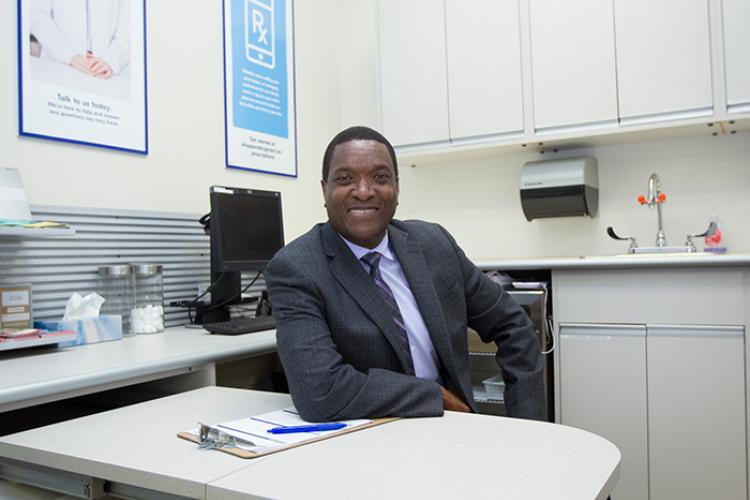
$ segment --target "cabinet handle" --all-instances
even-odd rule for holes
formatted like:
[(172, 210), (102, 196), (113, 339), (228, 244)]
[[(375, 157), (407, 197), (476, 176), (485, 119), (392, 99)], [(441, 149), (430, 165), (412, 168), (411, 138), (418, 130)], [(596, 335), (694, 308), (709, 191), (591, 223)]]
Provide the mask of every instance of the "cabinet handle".
[(647, 325), (647, 335), (650, 337), (672, 337), (695, 338), (742, 338), (744, 335), (744, 326), (699, 325), (666, 325)]
[(646, 115), (640, 115), (628, 117), (620, 117), (620, 125), (625, 126), (637, 125), (676, 120), (680, 120), (714, 115), (713, 107), (710, 106), (687, 110), (665, 112)]
[(611, 324), (568, 323), (559, 323), (558, 330), (561, 338), (575, 336), (600, 337), (646, 337), (646, 329), (645, 325)]

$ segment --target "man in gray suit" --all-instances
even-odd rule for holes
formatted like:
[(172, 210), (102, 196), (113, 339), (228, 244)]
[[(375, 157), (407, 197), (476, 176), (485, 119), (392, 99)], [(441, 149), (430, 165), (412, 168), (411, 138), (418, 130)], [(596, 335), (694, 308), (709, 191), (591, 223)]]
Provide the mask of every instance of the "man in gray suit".
[(277, 326), (277, 346), (296, 408), (307, 421), (326, 421), (356, 418), (438, 416), (445, 410), (468, 411), (475, 410), (468, 364), (467, 325), (476, 330), (484, 341), (498, 343), (497, 359), (506, 382), (505, 399), (509, 416), (545, 420), (546, 411), (543, 381), (543, 363), (535, 333), (525, 313), (500, 286), (483, 275), (466, 257), (449, 233), (439, 225), (418, 221), (393, 220), (399, 195), (397, 160), (391, 144), (380, 133), (365, 127), (354, 127), (340, 132), (330, 143), (323, 158), (322, 187), (329, 220), (313, 228), (278, 252), (266, 269), (267, 284)]

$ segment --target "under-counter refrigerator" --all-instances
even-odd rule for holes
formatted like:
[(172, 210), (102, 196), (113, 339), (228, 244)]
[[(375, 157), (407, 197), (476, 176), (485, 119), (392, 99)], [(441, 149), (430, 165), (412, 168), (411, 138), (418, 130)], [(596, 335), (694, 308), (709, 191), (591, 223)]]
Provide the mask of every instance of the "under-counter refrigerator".
[[(469, 353), (469, 364), (471, 375), (475, 402), (479, 413), (506, 416), (506, 409), (504, 399), (504, 384), (501, 371), (495, 358), (497, 347), (495, 343), (484, 344), (476, 332), (470, 329), (468, 333)], [(551, 321), (551, 308), (549, 292), (547, 288), (534, 289), (522, 289), (510, 287), (505, 287), (507, 292), (517, 301), (530, 318), (535, 330), (544, 358), (545, 371), (544, 375), (547, 406), (548, 421), (554, 422), (552, 351), (553, 346), (549, 325)]]

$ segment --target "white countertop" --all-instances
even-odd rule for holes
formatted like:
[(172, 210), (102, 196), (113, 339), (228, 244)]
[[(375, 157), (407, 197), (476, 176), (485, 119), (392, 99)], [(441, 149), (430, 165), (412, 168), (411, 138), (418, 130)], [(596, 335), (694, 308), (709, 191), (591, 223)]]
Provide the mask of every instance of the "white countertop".
[(195, 444), (176, 438), (176, 432), (196, 427), (196, 421), (216, 423), (287, 407), (290, 403), (289, 395), (215, 387), (204, 388), (7, 436), (0, 438), (0, 456), (24, 462), (108, 480), (111, 486), (127, 485), (196, 498), (225, 499), (252, 498), (488, 498), (500, 496), (507, 499), (549, 498), (577, 500), (607, 498), (619, 476), (620, 451), (606, 439), (584, 431), (560, 425), (494, 416), (448, 412), (443, 417), (404, 419), (256, 459), (245, 460), (215, 451), (199, 449)]
[[(620, 452), (612, 443), (596, 435), (567, 426), (511, 418), (446, 411), (443, 417), (402, 419), (375, 427), (273, 455), (253, 466), (232, 473), (209, 484), (207, 499), (226, 500), (240, 498), (299, 498), (324, 500), (359, 498), (384, 499), (479, 499), (483, 498), (576, 500), (606, 498), (619, 476)], [(332, 480), (320, 480), (333, 475)]]
[(0, 437), (0, 456), (29, 463), (104, 479), (115, 482), (193, 498), (206, 498), (206, 484), (232, 472), (255, 464), (258, 459), (250, 461), (216, 451), (201, 449), (195, 444), (176, 437), (178, 432), (197, 428), (199, 421), (212, 424), (292, 406), (290, 395), (211, 386), (92, 415), (6, 436)]
[(134, 383), (150, 379), (161, 378), (202, 365), (252, 355), (258, 355), (275, 351), (275, 330), (235, 336), (212, 335), (202, 329), (190, 329), (183, 327), (174, 327), (157, 334), (128, 337), (121, 340), (63, 348), (36, 348), (0, 353), (0, 411), (6, 411)]
[(697, 253), (635, 254), (629, 254), (602, 256), (553, 257), (537, 258), (516, 258), (481, 260), (473, 261), (479, 268), (485, 270), (520, 270), (555, 269), (617, 268), (638, 267), (700, 267), (723, 266), (750, 266), (750, 253), (739, 253), (715, 254), (704, 252)]

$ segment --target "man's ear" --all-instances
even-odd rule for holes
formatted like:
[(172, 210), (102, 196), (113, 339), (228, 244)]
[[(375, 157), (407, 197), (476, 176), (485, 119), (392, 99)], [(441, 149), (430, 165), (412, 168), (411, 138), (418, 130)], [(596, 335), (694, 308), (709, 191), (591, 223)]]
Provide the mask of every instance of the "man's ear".
[(326, 197), (326, 193), (327, 183), (325, 180), (321, 180), (321, 185), (322, 191), (324, 198), (324, 207), (327, 207), (327, 205), (325, 201)]

